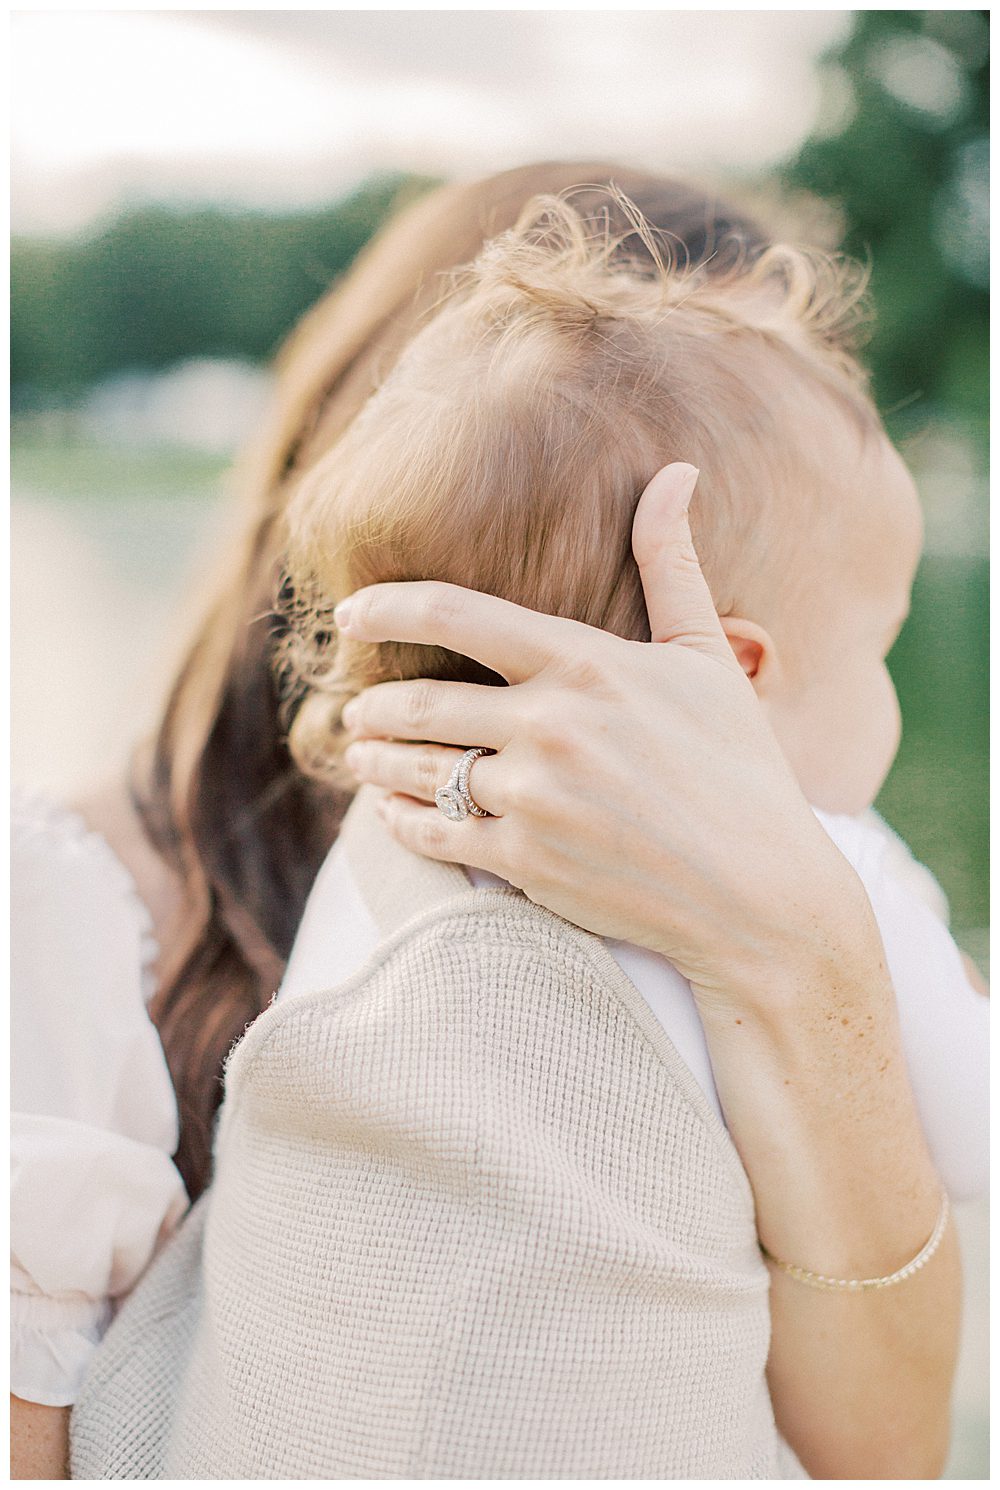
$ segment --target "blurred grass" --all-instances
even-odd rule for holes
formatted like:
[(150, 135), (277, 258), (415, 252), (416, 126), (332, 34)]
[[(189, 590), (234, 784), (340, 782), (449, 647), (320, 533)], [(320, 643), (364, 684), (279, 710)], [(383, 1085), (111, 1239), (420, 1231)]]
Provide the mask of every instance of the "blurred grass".
[(12, 420), (11, 482), (14, 489), (44, 496), (105, 504), (122, 497), (140, 497), (156, 500), (195, 495), (213, 496), (219, 491), (221, 480), (231, 463), (228, 457), (178, 446), (115, 446), (82, 436), (55, 437), (31, 420)]

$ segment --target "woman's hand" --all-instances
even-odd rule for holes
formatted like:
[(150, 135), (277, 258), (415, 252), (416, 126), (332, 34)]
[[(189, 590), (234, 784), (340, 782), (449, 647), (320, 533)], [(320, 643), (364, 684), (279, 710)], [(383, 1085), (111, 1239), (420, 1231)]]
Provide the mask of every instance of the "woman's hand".
[[(523, 890), (531, 899), (596, 933), (640, 943), (664, 953), (690, 981), (700, 1001), (758, 993), (784, 951), (791, 960), (818, 925), (829, 939), (842, 905), (848, 922), (856, 915), (864, 889), (811, 811), (721, 626), (692, 541), (686, 512), (698, 471), (682, 463), (661, 469), (641, 497), (632, 538), (650, 617), (652, 643), (635, 643), (569, 620), (538, 614), (491, 596), (438, 583), (385, 584), (359, 591), (337, 611), (337, 624), (351, 638), (435, 643), (474, 658), (508, 679), (509, 689), (427, 680), (385, 683), (363, 691), (344, 713), (354, 739), (346, 759), (358, 778), (389, 789), (384, 812), (395, 837), (421, 854), (489, 869)], [(462, 748), (482, 744), (498, 752), (474, 762), (469, 790), (492, 817), (449, 822), (434, 805), (434, 789), (444, 784)]]

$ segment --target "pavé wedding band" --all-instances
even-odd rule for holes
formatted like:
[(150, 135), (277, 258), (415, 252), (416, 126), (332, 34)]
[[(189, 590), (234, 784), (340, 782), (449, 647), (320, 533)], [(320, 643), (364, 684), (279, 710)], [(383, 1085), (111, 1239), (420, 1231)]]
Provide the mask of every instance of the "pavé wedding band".
[(451, 821), (461, 821), (467, 816), (486, 817), (491, 815), (474, 800), (469, 789), (469, 778), (473, 762), (481, 756), (494, 753), (486, 747), (472, 747), (464, 752), (456, 764), (446, 785), (435, 791), (435, 802), (440, 811)]

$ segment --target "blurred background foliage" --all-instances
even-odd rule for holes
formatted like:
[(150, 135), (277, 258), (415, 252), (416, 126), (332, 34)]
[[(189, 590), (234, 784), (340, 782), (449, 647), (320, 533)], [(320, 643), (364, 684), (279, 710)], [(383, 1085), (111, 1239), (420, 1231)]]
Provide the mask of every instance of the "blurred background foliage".
[(809, 138), (783, 172), (786, 181), (839, 204), (846, 225), (841, 247), (872, 264), (871, 288), (878, 314), (869, 352), (880, 406), (892, 422), (895, 407), (910, 417), (896, 420), (897, 433), (934, 411), (966, 426), (985, 448), (988, 398), (988, 345), (985, 330), (988, 302), (988, 20), (986, 12), (868, 10), (856, 12), (851, 37), (820, 61), (831, 112), (840, 126)]
[[(985, 11), (856, 11), (852, 33), (820, 61), (826, 97), (819, 129), (778, 172), (783, 182), (834, 203), (844, 218), (843, 249), (871, 262), (878, 325), (869, 352), (881, 407), (910, 414), (897, 422), (903, 431), (939, 409), (985, 442), (987, 409), (987, 340), (983, 333), (987, 305), (988, 29)], [(207, 356), (267, 360), (295, 321), (346, 267), (400, 196), (426, 189), (432, 180), (398, 174), (375, 177), (324, 210), (284, 214), (154, 205), (128, 210), (84, 237), (67, 240), (15, 239), (12, 250), (12, 378), (16, 406), (29, 407), (72, 396), (103, 377), (125, 370), (163, 368), (185, 358)]]
[(204, 207), (188, 210), (156, 203), (124, 212), (86, 236), (69, 240), (15, 239), (12, 248), (12, 377), (15, 407), (32, 408), (71, 398), (99, 380), (124, 371), (160, 369), (189, 358), (212, 357), (268, 361), (296, 320), (345, 269), (390, 211), (395, 201), (432, 184), (420, 178), (391, 174), (368, 181), (325, 210), (278, 215)]
[[(833, 128), (814, 133), (783, 171), (784, 180), (837, 204), (845, 224), (841, 247), (869, 262), (876, 319), (867, 352), (877, 398), (890, 432), (919, 468), (921, 435), (948, 430), (980, 470), (986, 466), (988, 431), (988, 17), (987, 12), (859, 10), (850, 37), (821, 60)], [(959, 554), (954, 538), (934, 530), (935, 510), (928, 512), (929, 540), (914, 589), (912, 612), (889, 660), (905, 721), (901, 749), (876, 805), (938, 873), (951, 897), (954, 928), (969, 927), (966, 946), (985, 963), (986, 936), (970, 931), (988, 919), (988, 567), (985, 549), (985, 484), (977, 506), (964, 520), (983, 535)], [(945, 503), (944, 521), (962, 521), (964, 514)]]
[[(787, 194), (817, 197), (840, 225), (840, 247), (871, 263), (876, 320), (868, 351), (879, 405), (918, 473), (928, 521), (928, 544), (910, 620), (890, 660), (904, 709), (904, 744), (878, 805), (937, 872), (952, 900), (954, 920), (982, 959), (986, 918), (987, 600), (984, 485), (987, 429), (987, 345), (988, 17), (986, 11), (854, 11), (852, 24), (818, 62), (823, 98), (812, 134), (775, 170), (734, 182), (744, 201), (776, 181)], [(196, 451), (198, 414), (222, 403), (211, 368), (223, 358), (238, 371), (235, 401), (250, 408), (265, 393), (262, 368), (298, 318), (343, 271), (400, 198), (428, 189), (433, 178), (400, 172), (371, 175), (347, 195), (320, 210), (275, 213), (209, 206), (144, 205), (125, 210), (78, 236), (15, 238), (12, 251), (12, 373), (15, 484), (23, 490), (118, 501), (120, 523), (129, 491), (147, 497), (211, 493), (236, 436)]]

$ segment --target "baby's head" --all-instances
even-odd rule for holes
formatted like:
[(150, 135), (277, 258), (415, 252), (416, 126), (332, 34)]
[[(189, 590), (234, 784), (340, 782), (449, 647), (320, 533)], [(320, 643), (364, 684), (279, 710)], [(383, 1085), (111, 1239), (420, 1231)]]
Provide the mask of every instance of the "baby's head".
[[(693, 537), (721, 620), (809, 800), (830, 811), (859, 812), (874, 799), (898, 746), (900, 716), (884, 659), (906, 607), (921, 542), (920, 510), (912, 482), (885, 434), (850, 346), (862, 294), (856, 269), (824, 255), (778, 246), (719, 280), (665, 263), (638, 262), (560, 198), (530, 203), (515, 229), (488, 244), (473, 266), (453, 276), (439, 306), (334, 448), (309, 474), (289, 509), (289, 571), (294, 627), (288, 662), (301, 701), (291, 729), (291, 747), (304, 770), (334, 778), (339, 772), (341, 706), (358, 689), (389, 678), (428, 676), (500, 682), (479, 665), (452, 653), (406, 644), (364, 644), (337, 637), (329, 620), (333, 604), (360, 586), (386, 580), (433, 578), (459, 583), (642, 641), (649, 638), (644, 599), (629, 540), (638, 496), (659, 467), (678, 459), (702, 470), (690, 511)], [(636, 227), (657, 259), (656, 233), (640, 222)]]

